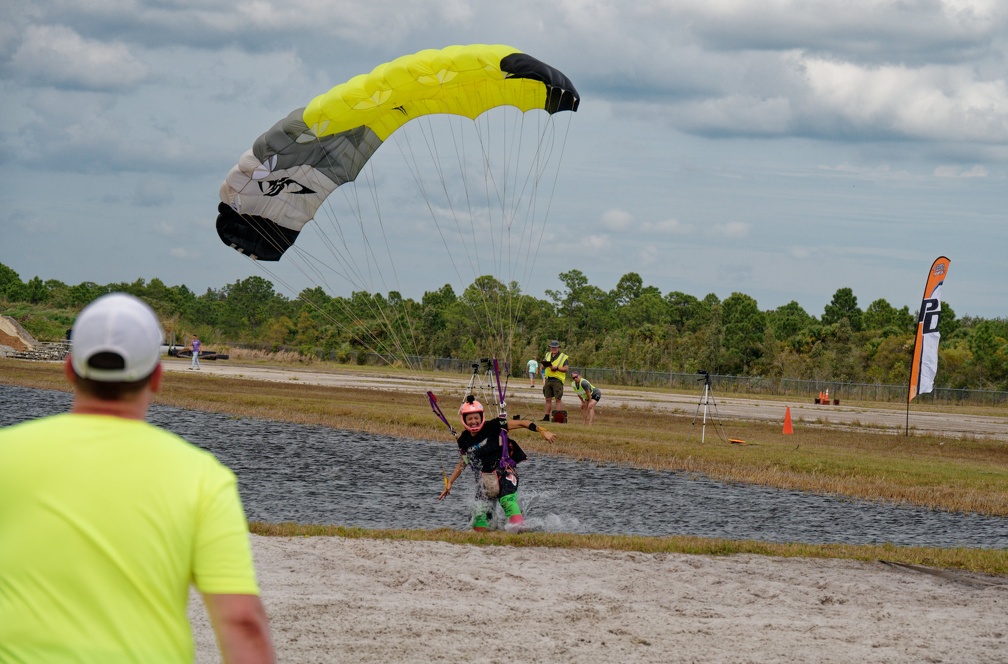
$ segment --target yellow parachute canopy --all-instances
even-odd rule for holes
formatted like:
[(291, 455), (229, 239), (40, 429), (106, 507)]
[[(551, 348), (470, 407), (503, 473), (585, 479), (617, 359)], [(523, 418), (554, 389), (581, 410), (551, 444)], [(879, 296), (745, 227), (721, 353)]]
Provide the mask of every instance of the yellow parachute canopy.
[(506, 45), (466, 45), (420, 51), (378, 66), (368, 74), (359, 75), (312, 100), (305, 108), (295, 110), (258, 138), (251, 149), (241, 156), (221, 187), (217, 231), (223, 243), (260, 260), (278, 260), (295, 241), (303, 225), (312, 219), (327, 196), (342, 184), (354, 180), (369, 158), (391, 134), (410, 120), (429, 114), (453, 114), (473, 119), (497, 106), (512, 106), (524, 111), (540, 109), (552, 114), (562, 110), (576, 111), (580, 99), (570, 80), (557, 69)]

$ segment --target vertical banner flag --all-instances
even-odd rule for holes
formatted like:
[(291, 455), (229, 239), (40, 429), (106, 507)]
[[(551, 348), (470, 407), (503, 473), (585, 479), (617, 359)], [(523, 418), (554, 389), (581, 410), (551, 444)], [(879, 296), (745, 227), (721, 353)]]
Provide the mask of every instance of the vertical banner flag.
[(938, 325), (941, 308), (940, 298), (942, 285), (948, 273), (950, 260), (943, 256), (935, 260), (929, 273), (918, 317), (909, 388), (908, 404), (917, 394), (931, 393), (937, 368), (939, 338)]

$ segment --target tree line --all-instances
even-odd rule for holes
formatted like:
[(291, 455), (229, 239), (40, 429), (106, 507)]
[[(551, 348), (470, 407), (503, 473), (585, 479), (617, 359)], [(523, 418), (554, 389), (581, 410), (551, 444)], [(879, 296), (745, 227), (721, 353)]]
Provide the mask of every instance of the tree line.
[[(158, 279), (100, 285), (89, 281), (74, 285), (34, 277), (25, 282), (10, 268), (0, 263), (0, 306), (41, 340), (62, 338), (78, 310), (97, 296), (114, 291), (131, 293), (147, 301), (161, 316), (168, 341), (184, 346), (194, 333), (210, 345), (250, 345), (268, 350), (291, 349), (350, 363), (367, 351), (398, 357), (407, 355), (472, 359), (505, 351), (513, 368), (543, 354), (550, 339), (557, 338), (576, 366), (693, 373), (701, 369), (720, 374), (891, 384), (907, 382), (918, 313), (878, 298), (862, 310), (851, 288), (839, 288), (818, 317), (794, 301), (771, 310), (760, 309), (755, 299), (738, 291), (722, 300), (712, 293), (701, 298), (678, 291), (663, 293), (633, 272), (626, 273), (610, 291), (594, 285), (577, 269), (558, 274), (560, 286), (540, 300), (490, 276), (479, 277), (459, 294), (447, 284), (414, 300), (392, 290), (388, 294), (355, 292), (348, 297), (332, 297), (319, 288), (306, 289), (293, 299), (278, 293), (271, 282), (256, 275), (198, 295), (185, 286), (168, 286)], [(958, 318), (948, 302), (941, 303), (938, 388), (1008, 390), (1008, 319)]]

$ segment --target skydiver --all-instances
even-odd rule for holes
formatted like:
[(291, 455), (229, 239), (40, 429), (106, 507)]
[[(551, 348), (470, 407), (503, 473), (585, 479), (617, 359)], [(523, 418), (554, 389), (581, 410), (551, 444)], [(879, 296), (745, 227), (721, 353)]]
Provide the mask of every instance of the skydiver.
[(548, 431), (531, 421), (494, 418), (485, 421), (483, 405), (470, 394), (460, 408), (460, 416), (465, 429), (457, 437), (460, 459), (450, 476), (445, 481), (445, 486), (439, 497), (439, 501), (449, 495), (453, 484), (468, 464), (473, 468), (476, 485), (477, 510), (471, 525), (476, 532), (489, 530), (489, 520), (493, 512), (492, 500), (497, 499), (509, 520), (505, 527), (509, 531), (519, 531), (525, 522), (516, 497), (519, 482), (515, 465), (528, 458), (515, 441), (509, 438), (509, 459), (502, 464), (503, 450), (500, 432), (520, 428), (540, 433), (549, 444), (555, 442), (556, 434)]

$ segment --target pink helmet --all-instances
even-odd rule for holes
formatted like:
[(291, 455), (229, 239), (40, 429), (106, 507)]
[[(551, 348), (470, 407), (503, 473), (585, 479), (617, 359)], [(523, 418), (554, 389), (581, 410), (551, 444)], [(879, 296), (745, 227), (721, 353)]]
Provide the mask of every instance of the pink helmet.
[[(470, 395), (460, 408), (460, 414), (462, 422), (465, 428), (472, 433), (477, 433), (482, 426), (484, 417), (484, 409), (481, 403), (477, 401)], [(466, 422), (466, 414), (479, 413), (481, 417), (479, 423), (473, 427)]]

